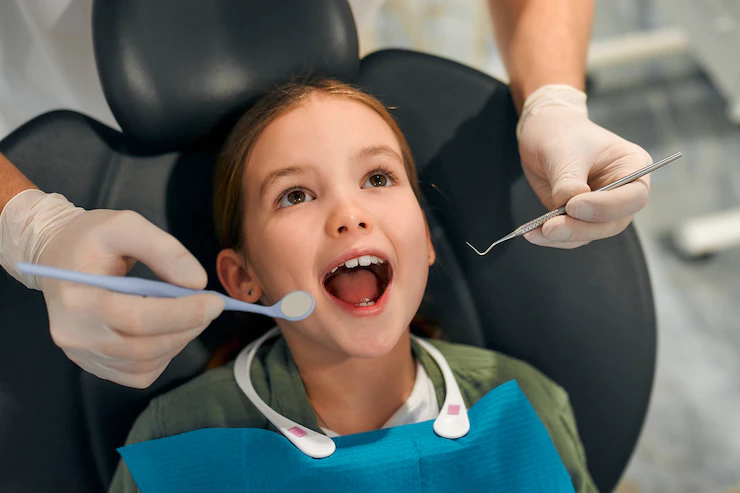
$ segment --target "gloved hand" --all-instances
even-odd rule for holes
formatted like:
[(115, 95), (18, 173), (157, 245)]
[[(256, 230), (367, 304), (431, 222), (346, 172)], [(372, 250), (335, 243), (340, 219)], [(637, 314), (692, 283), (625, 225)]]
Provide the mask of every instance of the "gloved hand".
[[(46, 300), (52, 339), (74, 363), (94, 375), (129, 387), (144, 388), (150, 386), (178, 353), (204, 330), (223, 310), (223, 302), (219, 297), (205, 294), (173, 299), (149, 298), (120, 294), (84, 285), (43, 278), (20, 280), (30, 287), (40, 286)], [(2, 256), (18, 261), (26, 261), (95, 274), (124, 276), (139, 259), (164, 280), (188, 288), (203, 289), (208, 281), (205, 270), (180, 242), (133, 211), (94, 210), (88, 211), (75, 207), (59, 194), (48, 195), (37, 190), (24, 192), (24, 197), (17, 196), (3, 209), (2, 228), (4, 233), (14, 232), (16, 250), (14, 256), (5, 251)], [(11, 268), (5, 268), (16, 277)]]
[(566, 205), (567, 214), (550, 219), (541, 227), (525, 235), (530, 242), (539, 245), (561, 248), (575, 248), (595, 240), (611, 237), (621, 232), (628, 226), (635, 214), (645, 206), (648, 200), (650, 183), (648, 175), (608, 192), (595, 193), (591, 192), (652, 163), (650, 155), (640, 147), (591, 122), (588, 118), (585, 93), (566, 85), (548, 85), (540, 88), (526, 99), (517, 128), (517, 135), (524, 174), (532, 188), (544, 205), (550, 210)]

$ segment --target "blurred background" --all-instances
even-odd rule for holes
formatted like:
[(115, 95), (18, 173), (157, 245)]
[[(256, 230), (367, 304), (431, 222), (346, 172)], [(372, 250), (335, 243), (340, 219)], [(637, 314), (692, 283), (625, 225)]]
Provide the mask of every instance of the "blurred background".
[[(653, 174), (650, 203), (634, 220), (647, 256), (657, 308), (659, 335), (658, 365), (652, 402), (640, 442), (618, 491), (651, 493), (740, 492), (740, 162), (740, 0), (597, 0), (589, 63), (588, 84), (590, 117), (597, 123), (646, 149), (656, 160), (680, 150), (685, 157)], [(84, 112), (113, 127), (118, 128), (104, 100), (95, 72), (89, 24), (91, 0), (3, 0), (0, 4), (0, 139), (30, 118), (51, 109), (66, 108)], [(354, 0), (363, 55), (381, 48), (398, 47), (420, 50), (464, 63), (503, 80), (507, 78), (493, 41), (486, 0)]]

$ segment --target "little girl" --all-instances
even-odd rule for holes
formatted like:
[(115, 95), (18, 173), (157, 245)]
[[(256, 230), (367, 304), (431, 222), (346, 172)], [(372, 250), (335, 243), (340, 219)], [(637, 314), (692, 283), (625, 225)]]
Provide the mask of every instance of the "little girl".
[[(435, 252), (420, 204), (416, 171), (408, 144), (392, 117), (377, 99), (353, 87), (333, 80), (285, 84), (266, 95), (243, 116), (230, 135), (217, 167), (215, 202), (216, 225), (223, 248), (216, 261), (220, 282), (232, 298), (271, 305), (293, 290), (309, 291), (316, 303), (314, 313), (300, 322), (277, 321), (281, 336), (265, 341), (256, 352), (248, 371), (254, 389), (267, 406), (305, 428), (334, 437), (434, 420), (439, 414), (445, 397), (444, 375), (424, 344), (411, 339), (409, 326), (420, 305)], [(468, 407), (493, 389), (514, 379), (546, 428), (577, 493), (597, 491), (588, 472), (569, 401), (565, 391), (529, 365), (492, 351), (433, 340), (429, 341), (443, 356)], [(136, 422), (126, 443), (132, 444), (206, 428), (274, 428), (246, 394), (231, 362), (153, 400)], [(138, 489), (124, 462), (120, 461), (110, 492), (132, 492)]]

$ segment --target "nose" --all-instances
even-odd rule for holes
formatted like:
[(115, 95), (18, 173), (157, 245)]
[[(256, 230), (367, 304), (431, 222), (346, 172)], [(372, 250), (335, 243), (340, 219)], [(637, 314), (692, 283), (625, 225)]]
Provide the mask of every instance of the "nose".
[(328, 219), (326, 225), (326, 231), (327, 235), (333, 238), (337, 238), (342, 235), (367, 234), (372, 233), (373, 226), (372, 219), (369, 213), (359, 206), (345, 202), (337, 203), (331, 215)]

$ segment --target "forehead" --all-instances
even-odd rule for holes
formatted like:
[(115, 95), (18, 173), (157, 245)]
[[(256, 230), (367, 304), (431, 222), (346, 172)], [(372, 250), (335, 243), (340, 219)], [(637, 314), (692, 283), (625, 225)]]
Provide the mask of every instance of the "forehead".
[(255, 143), (246, 167), (246, 175), (253, 179), (264, 176), (277, 168), (299, 164), (312, 164), (316, 160), (353, 154), (363, 147), (386, 145), (401, 155), (400, 146), (394, 132), (381, 116), (373, 109), (361, 102), (338, 96), (320, 95), (312, 95), (308, 99), (282, 114), (267, 126)]

